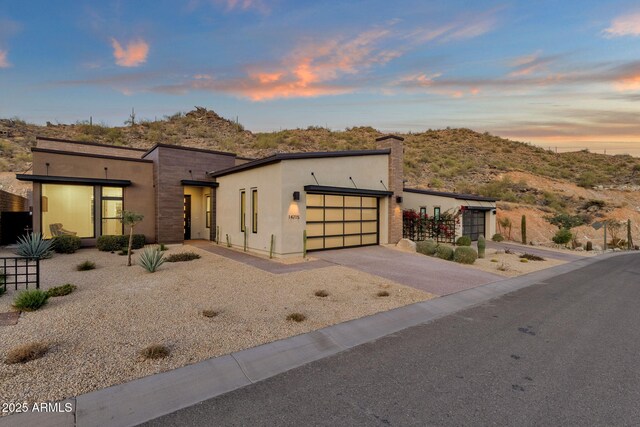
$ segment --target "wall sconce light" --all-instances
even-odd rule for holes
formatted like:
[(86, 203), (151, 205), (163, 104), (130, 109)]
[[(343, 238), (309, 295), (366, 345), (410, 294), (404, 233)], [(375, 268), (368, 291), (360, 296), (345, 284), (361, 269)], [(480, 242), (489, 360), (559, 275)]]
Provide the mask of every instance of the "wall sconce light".
[(401, 196), (396, 196), (396, 203), (401, 204), (403, 201), (403, 197)]
[(496, 215), (494, 214), (496, 214), (496, 210), (494, 210), (496, 209), (492, 210), (492, 214)]
[(295, 201), (299, 201), (300, 199), (300, 192), (298, 191), (294, 191), (293, 194), (293, 200)]

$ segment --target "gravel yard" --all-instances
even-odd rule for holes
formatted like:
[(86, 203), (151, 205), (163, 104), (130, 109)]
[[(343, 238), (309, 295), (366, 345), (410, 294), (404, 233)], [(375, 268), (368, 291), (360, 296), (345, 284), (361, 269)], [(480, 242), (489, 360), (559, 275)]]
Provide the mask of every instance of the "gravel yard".
[[(188, 246), (176, 245), (169, 248), (168, 254), (189, 251), (197, 252), (202, 258), (194, 261), (164, 264), (157, 273), (149, 273), (139, 266), (126, 267), (126, 257), (85, 248), (72, 255), (57, 255), (41, 264), (41, 290), (66, 283), (76, 284), (77, 290), (70, 295), (49, 299), (49, 303), (38, 311), (22, 313), (17, 325), (0, 327), (0, 395), (5, 402), (34, 402), (57, 400), (186, 365), (212, 357), (225, 354), (378, 312), (429, 299), (432, 295), (381, 278), (340, 266), (276, 275)], [(41, 340), (53, 346), (43, 358), (23, 364), (8, 365), (3, 362), (9, 350), (17, 346)], [(166, 344), (172, 352), (168, 358), (149, 361), (140, 360), (139, 351), (150, 344)], [(15, 291), (9, 288), (7, 293), (0, 297), (0, 312), (10, 311)], [(74, 266), (86, 260), (94, 261), (97, 266), (96, 270), (77, 272)], [(308, 319), (298, 324), (284, 319), (292, 312), (302, 312)], [(219, 314), (211, 319), (202, 315), (202, 310), (216, 310)], [(325, 289), (330, 296), (324, 298), (316, 297), (314, 291)], [(389, 297), (377, 297), (379, 291), (388, 291)]]

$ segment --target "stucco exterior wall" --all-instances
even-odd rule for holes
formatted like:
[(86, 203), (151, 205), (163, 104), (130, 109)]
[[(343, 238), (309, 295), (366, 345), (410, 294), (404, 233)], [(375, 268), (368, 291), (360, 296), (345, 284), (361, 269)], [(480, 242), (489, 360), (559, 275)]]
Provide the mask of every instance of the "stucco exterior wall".
[[(35, 151), (33, 151), (33, 175), (47, 175), (47, 167), (45, 163), (49, 163), (48, 175), (53, 176), (92, 178), (105, 179), (105, 168), (107, 168), (106, 174), (109, 179), (115, 179), (130, 180), (133, 184), (124, 188), (124, 208), (144, 214), (144, 220), (134, 228), (136, 233), (144, 234), (148, 242), (154, 242), (156, 238), (155, 233), (155, 201), (153, 184), (153, 162), (136, 159), (118, 159), (105, 157)], [(34, 232), (41, 232), (41, 189), (40, 184), (34, 183), (33, 218)], [(87, 239), (84, 244), (95, 244), (95, 239)]]
[(39, 138), (38, 137), (36, 147), (41, 148), (54, 150), (69, 151), (77, 153), (92, 154), (133, 158), (141, 158), (146, 150), (94, 143), (87, 143), (50, 139), (43, 139)]
[[(485, 226), (487, 229), (486, 239), (490, 239), (496, 231), (496, 215), (491, 212), (496, 209), (496, 204), (493, 202), (458, 199), (451, 197), (423, 194), (404, 191), (403, 196), (403, 201), (402, 206), (403, 210), (407, 210), (411, 209), (420, 212), (420, 207), (426, 207), (428, 216), (431, 217), (434, 215), (434, 207), (440, 207), (442, 213), (447, 212), (455, 213), (459, 210), (461, 206), (491, 208), (491, 209), (485, 212)], [(457, 228), (456, 236), (462, 235), (462, 220)]]
[[(226, 235), (229, 235), (232, 246), (243, 249), (244, 235), (240, 227), (240, 194), (241, 190), (246, 190), (246, 220), (248, 248), (252, 251), (269, 254), (272, 233), (275, 237), (275, 253), (280, 255), (284, 252), (282, 222), (281, 218), (283, 214), (282, 169), (282, 162), (221, 177), (217, 179), (219, 186), (216, 190), (216, 224), (219, 228), (220, 238), (220, 244), (226, 244)], [(252, 233), (251, 210), (252, 204), (251, 193), (254, 188), (258, 190), (258, 233)]]
[[(234, 173), (216, 178), (220, 186), (216, 190), (216, 222), (220, 229), (220, 244), (226, 244), (224, 235), (229, 234), (233, 247), (242, 248), (244, 236), (240, 229), (240, 191), (245, 188), (247, 200), (246, 208), (248, 247), (251, 251), (268, 254), (270, 249), (271, 235), (275, 235), (275, 255), (281, 257), (300, 255), (303, 251), (303, 233), (306, 224), (305, 185), (318, 185), (310, 172), (314, 173), (320, 185), (328, 186), (354, 188), (351, 178), (360, 189), (386, 190), (381, 181), (388, 187), (388, 155), (371, 155), (358, 157), (342, 157), (284, 160), (278, 163)], [(388, 198), (383, 196), (380, 200), (380, 244), (388, 243)], [(253, 233), (251, 229), (251, 188), (258, 188), (258, 233)], [(300, 201), (293, 201), (293, 191), (300, 191)]]

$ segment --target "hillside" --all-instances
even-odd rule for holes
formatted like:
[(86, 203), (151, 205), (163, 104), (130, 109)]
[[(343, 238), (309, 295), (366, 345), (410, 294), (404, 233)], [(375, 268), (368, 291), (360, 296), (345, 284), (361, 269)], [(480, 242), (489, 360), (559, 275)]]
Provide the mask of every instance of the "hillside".
[[(636, 190), (640, 189), (640, 158), (624, 155), (612, 156), (587, 152), (555, 153), (531, 145), (465, 129), (442, 129), (399, 135), (405, 138), (405, 178), (408, 186), (474, 193), (497, 197), (503, 201), (500, 215), (510, 215), (519, 209), (528, 209), (528, 215), (539, 218), (554, 212), (579, 213), (586, 200), (594, 199), (606, 201), (602, 212), (596, 212), (606, 217), (616, 205), (630, 207), (627, 216), (631, 217), (640, 205)], [(90, 123), (33, 125), (17, 119), (0, 119), (0, 188), (23, 194), (27, 188), (14, 180), (14, 173), (30, 169), (30, 149), (35, 143), (36, 135), (146, 148), (158, 142), (187, 146), (231, 151), (246, 157), (262, 157), (278, 152), (368, 149), (375, 148), (375, 139), (381, 132), (371, 127), (354, 127), (339, 132), (317, 127), (266, 133), (252, 133), (236, 123), (201, 107), (187, 113), (178, 113), (158, 121), (141, 121), (128, 126), (112, 127)], [(547, 241), (555, 228), (544, 221), (535, 228), (540, 230), (538, 241)], [(519, 217), (512, 222), (519, 224)]]

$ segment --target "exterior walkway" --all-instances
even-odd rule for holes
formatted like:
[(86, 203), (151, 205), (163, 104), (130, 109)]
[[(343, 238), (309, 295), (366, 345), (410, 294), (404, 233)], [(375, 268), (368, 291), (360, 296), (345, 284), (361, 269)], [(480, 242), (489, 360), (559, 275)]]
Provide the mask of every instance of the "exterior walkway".
[(336, 265), (328, 261), (320, 260), (311, 261), (292, 264), (283, 264), (279, 262), (266, 259), (225, 247), (206, 240), (192, 240), (184, 243), (204, 250), (227, 258), (239, 262), (246, 264), (273, 274), (282, 274), (300, 271), (311, 270)]
[(504, 279), (504, 277), (448, 261), (422, 255), (404, 252), (380, 246), (370, 246), (358, 248), (313, 252), (313, 256), (329, 262), (345, 266), (378, 276), (440, 296), (454, 293)]

